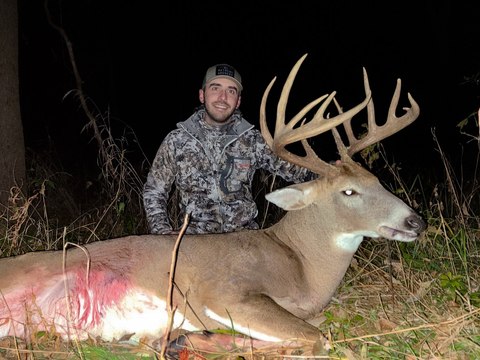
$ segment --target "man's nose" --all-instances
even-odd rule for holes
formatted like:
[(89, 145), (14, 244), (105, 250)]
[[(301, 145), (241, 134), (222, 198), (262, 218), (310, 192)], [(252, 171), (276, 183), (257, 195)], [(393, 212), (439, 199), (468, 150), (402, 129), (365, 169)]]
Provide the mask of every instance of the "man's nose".
[(223, 90), (225, 91), (221, 91), (219, 95), (219, 99), (225, 100), (227, 97), (227, 90)]

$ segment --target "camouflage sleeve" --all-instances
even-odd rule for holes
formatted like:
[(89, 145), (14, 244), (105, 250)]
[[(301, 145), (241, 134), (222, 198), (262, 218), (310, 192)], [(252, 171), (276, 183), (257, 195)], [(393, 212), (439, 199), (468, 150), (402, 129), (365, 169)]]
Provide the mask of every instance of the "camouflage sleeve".
[(256, 145), (257, 155), (260, 160), (260, 167), (272, 173), (276, 173), (285, 180), (289, 182), (299, 183), (309, 181), (317, 178), (318, 175), (309, 170), (298, 165), (295, 165), (280, 158), (274, 153), (266, 143), (260, 132), (258, 131)]
[(173, 137), (169, 133), (162, 143), (156, 155), (144, 186), (143, 199), (148, 223), (152, 234), (165, 234), (171, 232), (172, 228), (169, 222), (167, 208), (168, 197), (173, 183), (175, 179), (175, 153), (173, 141)]

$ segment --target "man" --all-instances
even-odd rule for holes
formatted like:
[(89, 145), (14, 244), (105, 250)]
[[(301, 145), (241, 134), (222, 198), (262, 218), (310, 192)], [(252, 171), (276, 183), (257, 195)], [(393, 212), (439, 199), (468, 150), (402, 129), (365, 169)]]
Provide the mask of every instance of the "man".
[(177, 124), (178, 129), (169, 133), (161, 144), (153, 163), (144, 188), (144, 205), (152, 234), (178, 233), (173, 231), (167, 216), (167, 203), (172, 184), (175, 183), (180, 195), (180, 210), (191, 215), (187, 233), (193, 234), (230, 232), (248, 229), (258, 229), (258, 225), (254, 220), (257, 214), (257, 208), (252, 195), (251, 186), (255, 170), (262, 168), (279, 175), (287, 181), (303, 182), (313, 177), (312, 172), (279, 159), (266, 144), (260, 132), (245, 120), (238, 109), (241, 102), (242, 80), (240, 75), (232, 66), (221, 64), (208, 68), (198, 95), (202, 106), (187, 120)]

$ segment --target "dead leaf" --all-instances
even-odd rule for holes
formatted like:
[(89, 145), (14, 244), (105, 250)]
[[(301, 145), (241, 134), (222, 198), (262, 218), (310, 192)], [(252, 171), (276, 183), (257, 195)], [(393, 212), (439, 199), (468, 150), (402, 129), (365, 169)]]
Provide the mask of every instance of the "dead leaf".
[(407, 303), (413, 303), (413, 302), (421, 300), (425, 295), (427, 290), (430, 286), (432, 282), (433, 281), (427, 281), (425, 282), (421, 282), (419, 286), (419, 287), (415, 293), (407, 299)]
[(322, 340), (317, 341), (313, 346), (312, 352), (314, 356), (320, 356), (327, 355), (327, 352), (322, 342), (323, 338)]
[(146, 345), (148, 345), (149, 341), (149, 340), (148, 336), (144, 336), (146, 337), (140, 338), (139, 343), (140, 347), (142, 347)]
[(90, 335), (88, 335), (88, 337), (86, 341), (86, 342), (88, 345), (93, 347), (97, 345), (97, 344), (96, 340), (90, 337)]
[(345, 347), (342, 351), (348, 360), (357, 360), (359, 359), (350, 349), (346, 348)]
[(356, 272), (359, 272), (361, 269), (358, 264), (358, 261), (354, 258), (353, 258), (350, 265)]
[(120, 342), (125, 341), (129, 341), (130, 339), (135, 333), (129, 333), (131, 334), (126, 334), (121, 337), (118, 341)]
[(375, 323), (375, 327), (379, 332), (383, 332), (390, 331), (396, 328), (398, 326), (395, 323), (385, 318), (381, 318)]

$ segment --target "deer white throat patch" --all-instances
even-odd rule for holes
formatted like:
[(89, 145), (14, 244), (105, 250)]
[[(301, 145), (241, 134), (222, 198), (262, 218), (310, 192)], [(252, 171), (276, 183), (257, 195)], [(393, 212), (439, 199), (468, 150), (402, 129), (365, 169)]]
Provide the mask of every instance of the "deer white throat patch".
[(363, 240), (364, 236), (371, 237), (379, 237), (379, 235), (375, 232), (366, 231), (368, 232), (349, 233), (345, 233), (338, 235), (335, 239), (335, 245), (339, 248), (345, 251), (354, 252), (356, 251)]

